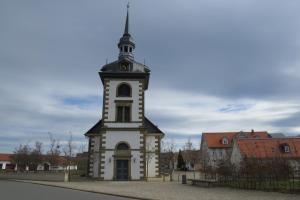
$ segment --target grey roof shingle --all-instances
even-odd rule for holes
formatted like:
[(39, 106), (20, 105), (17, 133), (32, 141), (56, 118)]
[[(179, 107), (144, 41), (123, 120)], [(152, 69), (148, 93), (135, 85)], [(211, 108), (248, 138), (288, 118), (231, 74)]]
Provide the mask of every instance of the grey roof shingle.
[[(164, 134), (156, 125), (154, 125), (148, 118), (144, 117), (144, 122), (145, 128), (147, 131), (147, 133), (152, 133), (165, 135)], [(92, 128), (85, 133), (86, 137), (87, 136), (91, 134), (99, 134), (102, 128), (102, 119), (100, 119)]]
[(144, 123), (146, 130), (147, 128), (148, 133), (156, 133), (165, 134), (155, 125), (146, 117), (144, 117), (145, 121), (144, 120), (145, 124)]
[(86, 135), (98, 133), (100, 133), (102, 121), (102, 119), (100, 119), (92, 128), (88, 130), (85, 134)]
[(105, 65), (101, 68), (101, 72), (103, 72), (124, 73), (124, 72), (125, 71), (120, 71), (120, 63), (124, 62), (131, 63), (132, 65), (132, 71), (126, 72), (125, 73), (149, 73), (150, 71), (150, 69), (145, 65), (134, 60), (133, 60), (126, 58), (122, 58), (121, 60), (117, 60), (113, 62), (109, 63)]

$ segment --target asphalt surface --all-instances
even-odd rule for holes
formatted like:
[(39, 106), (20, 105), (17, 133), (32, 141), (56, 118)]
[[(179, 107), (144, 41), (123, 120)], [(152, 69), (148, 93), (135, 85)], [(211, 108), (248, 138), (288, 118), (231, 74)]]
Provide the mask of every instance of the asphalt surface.
[(78, 191), (74, 190), (55, 187), (38, 185), (29, 183), (25, 183), (12, 181), (8, 181), (0, 180), (0, 199), (14, 200), (70, 200), (126, 200), (131, 200), (128, 198), (119, 197), (113, 196), (100, 194), (88, 192)]

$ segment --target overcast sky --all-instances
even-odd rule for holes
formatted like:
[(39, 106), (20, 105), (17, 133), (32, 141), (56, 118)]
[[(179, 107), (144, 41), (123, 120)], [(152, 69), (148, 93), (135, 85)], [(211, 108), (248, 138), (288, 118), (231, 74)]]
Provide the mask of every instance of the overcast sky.
[[(196, 147), (199, 143), (202, 132), (218, 131), (263, 130), (271, 132), (281, 132), (292, 135), (300, 135), (300, 1), (252, 0), (153, 0), (149, 1), (131, 0), (130, 15), (131, 33), (136, 42), (135, 59), (148, 65), (151, 69), (150, 84), (146, 94), (146, 115), (166, 133), (166, 139), (173, 139), (180, 147), (190, 136)], [(85, 145), (87, 141), (83, 134), (101, 118), (102, 96), (102, 86), (98, 72), (107, 59), (111, 62), (118, 58), (117, 43), (123, 32), (126, 14), (127, 1), (121, 0), (53, 0), (49, 1), (31, 0), (0, 0), (0, 152), (12, 152), (19, 143), (30, 144), (37, 140), (42, 141), (47, 146), (49, 131), (63, 143), (68, 137), (68, 133), (72, 132), (75, 142), (80, 146)]]

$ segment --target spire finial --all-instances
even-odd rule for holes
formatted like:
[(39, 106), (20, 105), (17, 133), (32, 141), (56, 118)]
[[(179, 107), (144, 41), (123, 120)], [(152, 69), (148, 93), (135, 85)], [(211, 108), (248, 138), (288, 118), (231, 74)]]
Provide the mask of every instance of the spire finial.
[(127, 34), (125, 35), (129, 34), (129, 3), (128, 1), (127, 7), (127, 11), (126, 22), (125, 26), (124, 35)]

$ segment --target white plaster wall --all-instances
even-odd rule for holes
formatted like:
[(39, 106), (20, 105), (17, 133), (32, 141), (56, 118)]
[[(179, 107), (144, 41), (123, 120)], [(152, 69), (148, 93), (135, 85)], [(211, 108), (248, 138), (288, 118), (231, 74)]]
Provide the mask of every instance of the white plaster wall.
[(120, 142), (123, 141), (127, 142), (130, 146), (131, 149), (139, 149), (140, 147), (140, 132), (138, 131), (107, 131), (106, 134), (106, 149), (115, 149), (116, 145)]
[[(143, 84), (138, 81), (139, 80), (125, 80), (127, 81), (121, 80), (110, 80), (108, 84), (109, 84), (109, 92), (108, 96), (109, 98), (108, 120), (106, 121), (115, 121), (115, 115), (116, 113), (115, 108), (116, 110), (115, 100), (133, 100), (132, 107), (131, 106), (132, 111), (131, 120), (134, 121), (141, 121), (139, 118), (138, 114), (139, 112), (139, 86)], [(132, 90), (132, 97), (116, 97), (116, 89), (119, 84), (123, 82), (124, 82), (128, 83), (131, 86)]]
[(114, 151), (106, 151), (105, 154), (105, 158), (104, 175), (104, 180), (111, 180), (113, 179), (114, 167), (114, 161), (113, 154), (114, 156)]
[[(158, 160), (158, 156), (156, 155), (154, 154), (156, 153), (152, 153), (152, 158), (149, 163), (148, 170), (148, 177), (154, 177), (159, 174), (156, 173), (156, 165), (155, 161)], [(146, 167), (147, 168), (147, 164)], [(147, 169), (145, 170), (147, 171)]]
[(208, 163), (207, 163), (209, 166), (216, 167), (219, 161), (222, 160), (230, 159), (231, 154), (230, 156), (229, 153), (229, 149), (221, 148), (208, 148), (207, 153), (207, 157)]
[(141, 124), (143, 123), (104, 123), (104, 125), (108, 127), (121, 128), (135, 128), (143, 125)]
[(155, 143), (156, 139), (155, 136), (146, 136), (146, 150), (148, 154), (152, 154), (150, 155), (151, 159), (148, 161), (148, 165), (147, 162), (147, 154), (146, 157), (146, 172), (147, 170), (147, 164), (148, 166), (148, 177), (154, 177), (159, 174), (156, 173), (156, 163), (154, 163), (158, 160), (158, 156), (154, 153), (150, 153), (147, 151), (153, 152), (158, 149), (155, 147)]
[[(140, 152), (138, 151), (132, 151), (131, 154), (132, 152), (131, 167), (131, 179), (134, 180), (139, 180), (141, 176), (140, 171)], [(134, 161), (135, 158), (135, 163)]]
[(221, 159), (226, 158), (227, 154), (226, 150), (225, 149), (217, 148), (211, 148), (213, 149), (209, 149), (208, 153), (210, 157), (216, 160), (220, 160)]
[(146, 148), (150, 148), (147, 150), (155, 150), (156, 148), (155, 147), (155, 143), (156, 139), (155, 136), (151, 135), (147, 135), (146, 138)]
[(10, 164), (10, 162), (8, 161), (0, 161), (0, 164), (2, 164), (2, 169), (6, 169), (6, 164)]
[[(127, 142), (130, 146), (131, 149), (140, 149), (140, 132), (138, 131), (107, 131), (106, 134), (106, 149), (110, 149), (105, 152), (105, 159), (104, 180), (109, 180), (113, 179), (114, 169), (114, 150), (117, 144), (122, 141)], [(131, 158), (131, 178), (134, 179), (140, 179), (141, 174), (140, 173), (140, 154), (139, 150), (132, 150), (131, 153), (132, 157)], [(135, 163), (134, 161), (135, 158)]]

